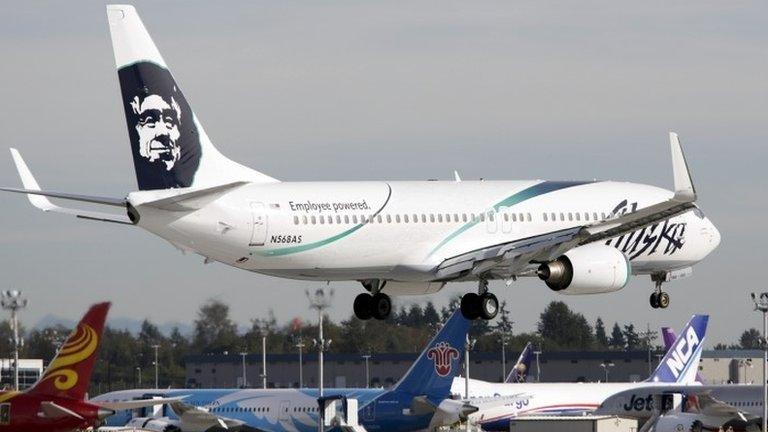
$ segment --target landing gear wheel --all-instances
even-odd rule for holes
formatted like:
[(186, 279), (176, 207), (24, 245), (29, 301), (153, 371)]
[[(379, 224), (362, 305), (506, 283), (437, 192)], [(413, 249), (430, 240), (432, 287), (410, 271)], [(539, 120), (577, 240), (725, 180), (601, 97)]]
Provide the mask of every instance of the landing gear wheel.
[(650, 301), (649, 299), (650, 304), (653, 309), (658, 309), (659, 307), (659, 298), (658, 294), (654, 292), (650, 296)]
[(354, 313), (357, 318), (361, 320), (369, 320), (372, 316), (372, 309), (373, 297), (366, 293), (362, 293), (357, 296), (354, 301), (353, 306)]
[(665, 309), (669, 306), (670, 302), (670, 297), (668, 293), (662, 291), (662, 292), (659, 293), (658, 298), (658, 304), (660, 308)]
[(490, 320), (496, 317), (499, 310), (499, 305), (497, 297), (491, 293), (486, 293), (479, 297), (479, 301), (480, 317), (486, 320)]
[(371, 313), (374, 318), (379, 320), (383, 320), (389, 317), (392, 308), (390, 296), (382, 293), (378, 293), (371, 297), (370, 308)]
[(480, 317), (481, 314), (480, 297), (478, 294), (472, 293), (468, 293), (462, 296), (460, 307), (463, 317), (469, 320), (474, 320)]

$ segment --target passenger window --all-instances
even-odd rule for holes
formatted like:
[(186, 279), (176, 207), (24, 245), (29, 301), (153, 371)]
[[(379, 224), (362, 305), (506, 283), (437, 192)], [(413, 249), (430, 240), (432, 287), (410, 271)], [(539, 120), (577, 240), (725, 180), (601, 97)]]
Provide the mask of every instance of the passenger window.
[(409, 216), (410, 215), (406, 214), (404, 216), (404, 223), (409, 223)]
[(437, 217), (438, 223), (442, 223), (443, 221), (443, 216), (442, 214), (438, 214)]
[(294, 216), (294, 224), (297, 225), (299, 224), (299, 218), (298, 216)]
[(578, 213), (575, 213), (575, 219), (576, 221), (580, 221), (580, 213), (576, 212)]
[(588, 212), (585, 212), (584, 216), (584, 220), (587, 221), (591, 220), (589, 218), (590, 216)]
[(382, 223), (382, 215), (378, 214), (376, 218), (377, 222), (378, 223)]
[(429, 217), (431, 223), (434, 223), (435, 222), (435, 218), (434, 214), (430, 214)]
[(455, 213), (454, 216), (454, 222), (458, 222), (460, 221), (459, 219), (459, 215)]
[(517, 214), (513, 213), (512, 216), (512, 220), (513, 222), (517, 222)]
[(302, 217), (302, 222), (305, 226), (308, 222), (308, 219), (306, 215), (305, 215), (303, 216)]
[(526, 216), (527, 221), (530, 222), (532, 221), (532, 218), (531, 213), (527, 213)]
[(311, 216), (311, 222), (313, 225), (316, 224), (317, 221), (315, 216), (313, 216), (315, 215)]
[(467, 219), (467, 215), (468, 214), (464, 213), (462, 215), (462, 220), (463, 222), (467, 222), (468, 218)]
[(598, 220), (598, 216), (596, 212), (593, 212), (593, 220), (596, 221)]
[(504, 221), (509, 221), (509, 215), (508, 213), (504, 213), (503, 215)]
[(398, 213), (395, 217), (396, 223), (401, 223), (401, 218), (399, 214)]
[(418, 223), (418, 216), (417, 214), (413, 214), (413, 220), (412, 218), (413, 223)]
[(425, 214), (423, 214), (422, 213), (421, 218), (422, 223), (426, 223), (427, 222), (427, 218)]
[(485, 215), (486, 214), (482, 213), (480, 214), (479, 215), (479, 219), (481, 222), (485, 221)]
[(557, 214), (553, 212), (552, 214), (551, 212), (551, 219), (552, 221), (556, 221), (557, 220), (556, 215)]
[(543, 213), (543, 221), (546, 222), (548, 221), (547, 214), (545, 213)]
[(519, 213), (518, 216), (520, 222), (523, 222), (525, 220), (524, 217), (523, 213)]
[(358, 222), (358, 220), (357, 215), (353, 215), (352, 218), (352, 220), (353, 224), (357, 224)]
[(392, 223), (392, 219), (390, 214), (386, 215), (386, 219), (387, 223)]
[(494, 220), (495, 222), (495, 217), (493, 212), (488, 212), (488, 217), (489, 221), (493, 222)]
[(345, 215), (344, 218), (344, 223), (349, 225), (350, 221), (349, 215)]

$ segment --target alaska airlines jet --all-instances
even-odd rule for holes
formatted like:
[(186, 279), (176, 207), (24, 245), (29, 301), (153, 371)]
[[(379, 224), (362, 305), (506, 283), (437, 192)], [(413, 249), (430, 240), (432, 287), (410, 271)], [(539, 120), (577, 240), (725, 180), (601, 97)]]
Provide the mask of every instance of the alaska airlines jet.
[[(475, 405), (471, 398), (508, 397), (516, 398), (508, 403), (479, 411), (470, 415), (470, 421), (479, 423), (485, 431), (508, 431), (510, 419), (522, 416), (547, 414), (551, 415), (580, 414), (594, 411), (605, 401), (620, 392), (630, 392), (636, 389), (654, 391), (657, 386), (691, 384), (695, 382), (708, 321), (708, 315), (694, 315), (666, 354), (653, 374), (644, 383), (523, 383), (505, 384), (470, 380), (468, 404)], [(636, 401), (623, 401), (628, 411), (618, 414), (647, 419), (651, 416), (652, 397)], [(465, 386), (463, 378), (456, 378), (452, 386), (452, 392), (463, 394)]]
[[(215, 426), (240, 430), (253, 430), (275, 432), (312, 432), (317, 430), (319, 393), (317, 389), (224, 389), (212, 390), (181, 389), (177, 390), (131, 390), (108, 393), (92, 399), (99, 402), (118, 403), (144, 399), (155, 396), (170, 398), (184, 397), (183, 402), (170, 403), (172, 410), (166, 416), (134, 418), (132, 411), (121, 411), (107, 421), (110, 426), (131, 426), (164, 430), (173, 427), (183, 430), (207, 430)], [(459, 373), (464, 352), (464, 342), (471, 323), (456, 311), (420, 355), (406, 374), (390, 389), (325, 389), (324, 396), (339, 395), (358, 400), (359, 408), (358, 421), (369, 431), (414, 431), (457, 423), (476, 409), (459, 400), (449, 399), (452, 380)]]
[[(228, 159), (214, 147), (133, 7), (113, 4), (107, 10), (124, 111), (139, 190), (119, 199), (42, 191), (18, 151), (11, 149), (24, 189), (5, 188), (1, 190), (28, 194), (29, 201), (39, 209), (73, 215), (80, 218), (136, 225), (170, 242), (173, 246), (240, 269), (285, 278), (321, 281), (359, 281), (368, 292), (355, 297), (354, 312), (361, 319), (385, 319), (391, 311), (390, 295), (423, 295), (437, 292), (450, 282), (476, 281), (477, 291), (463, 295), (461, 309), (467, 319), (492, 319), (498, 311), (498, 300), (488, 289), (489, 280), (505, 280), (508, 284), (522, 276), (539, 277), (553, 290), (566, 294), (597, 294), (623, 289), (631, 275), (650, 275), (656, 286), (649, 303), (655, 308), (666, 308), (670, 300), (661, 283), (689, 275), (692, 267), (719, 245), (721, 235), (695, 204), (697, 197), (677, 135), (670, 133), (674, 192), (645, 184), (605, 181), (462, 181), (457, 174), (455, 181), (283, 182)], [(111, 206), (122, 214), (66, 208), (51, 203), (49, 197)]]

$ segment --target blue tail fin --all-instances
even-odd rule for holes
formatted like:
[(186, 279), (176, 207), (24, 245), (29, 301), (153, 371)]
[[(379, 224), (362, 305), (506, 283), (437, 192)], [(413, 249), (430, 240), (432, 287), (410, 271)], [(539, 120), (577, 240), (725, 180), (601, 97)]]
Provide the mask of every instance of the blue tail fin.
[(443, 399), (449, 395), (453, 379), (461, 372), (461, 362), (465, 353), (465, 342), (471, 323), (457, 310), (449, 318), (438, 333), (429, 343), (408, 371), (395, 386), (392, 391), (407, 393), (416, 396), (425, 396), (434, 401)]
[(522, 383), (526, 382), (528, 373), (530, 371), (530, 367), (533, 355), (532, 343), (529, 341), (521, 353), (515, 365), (509, 373), (505, 380), (506, 383)]
[[(675, 331), (671, 328), (667, 327), (661, 327), (662, 332), (664, 344), (664, 352), (668, 352), (674, 344), (674, 343), (677, 338)], [(701, 374), (702, 373), (697, 372), (696, 377), (696, 382), (702, 384), (706, 384), (706, 381)]]
[(690, 384), (695, 382), (708, 322), (708, 315), (694, 315), (671, 346), (655, 371), (648, 381), (655, 382)]

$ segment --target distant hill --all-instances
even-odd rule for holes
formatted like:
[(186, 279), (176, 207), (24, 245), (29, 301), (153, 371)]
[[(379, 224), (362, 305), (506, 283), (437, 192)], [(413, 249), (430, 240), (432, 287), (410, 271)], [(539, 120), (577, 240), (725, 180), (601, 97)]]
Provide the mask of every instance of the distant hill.
[[(107, 322), (108, 326), (114, 329), (126, 330), (135, 335), (139, 333), (143, 319), (139, 319), (126, 317), (110, 317)], [(71, 329), (76, 323), (76, 321), (64, 318), (51, 314), (47, 314), (35, 323), (33, 328), (38, 329), (60, 325)], [(188, 336), (192, 334), (194, 328), (192, 324), (172, 321), (163, 323), (154, 323), (164, 335), (169, 336), (174, 327), (178, 327), (183, 335)]]

